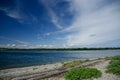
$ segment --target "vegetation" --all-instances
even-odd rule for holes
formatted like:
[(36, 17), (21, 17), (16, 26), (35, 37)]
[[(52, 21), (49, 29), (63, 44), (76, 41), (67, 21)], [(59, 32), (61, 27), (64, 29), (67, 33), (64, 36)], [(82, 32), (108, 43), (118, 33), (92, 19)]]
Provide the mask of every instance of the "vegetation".
[(85, 62), (92, 61), (92, 60), (87, 59), (85, 60), (80, 60), (76, 61), (64, 62), (62, 63), (64, 67), (69, 68), (74, 67), (78, 65), (80, 65)]
[(73, 61), (69, 62), (63, 63), (63, 66), (67, 68), (76, 66), (81, 64), (82, 63), (84, 62), (82, 61)]
[(66, 80), (85, 80), (83, 79), (92, 80), (94, 78), (96, 78), (101, 77), (102, 73), (98, 70), (95, 68), (81, 68), (77, 69), (73, 69), (67, 72), (65, 75)]
[(14, 48), (16, 47), (12, 48), (1, 48), (0, 46), (0, 51), (14, 51), (18, 50), (23, 51), (23, 50), (28, 51), (32, 50), (33, 52), (33, 50), (44, 51), (48, 50), (49, 51), (73, 51), (77, 50), (75, 51), (80, 50), (120, 50), (120, 47), (115, 47), (101, 48)]
[(120, 75), (120, 55), (118, 56), (116, 56), (112, 57), (112, 59), (110, 63), (107, 68), (108, 70), (106, 71), (114, 74), (119, 75)]
[(35, 67), (34, 66), (33, 70), (39, 69)]
[(116, 60), (120, 61), (120, 55), (112, 57), (112, 60)]

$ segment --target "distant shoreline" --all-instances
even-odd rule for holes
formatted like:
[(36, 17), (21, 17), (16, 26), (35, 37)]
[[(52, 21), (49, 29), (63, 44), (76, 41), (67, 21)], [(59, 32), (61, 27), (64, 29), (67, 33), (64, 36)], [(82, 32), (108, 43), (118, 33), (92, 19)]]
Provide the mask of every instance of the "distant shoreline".
[(107, 47), (109, 48), (0, 48), (0, 51), (24, 51), (22, 50), (27, 51), (77, 51), (90, 50), (120, 50), (120, 48), (118, 47), (114, 48), (110, 47)]

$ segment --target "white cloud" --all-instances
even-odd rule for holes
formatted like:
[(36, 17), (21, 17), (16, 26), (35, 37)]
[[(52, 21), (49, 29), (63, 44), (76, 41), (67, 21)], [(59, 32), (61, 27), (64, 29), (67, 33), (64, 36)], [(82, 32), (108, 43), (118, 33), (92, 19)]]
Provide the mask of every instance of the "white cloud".
[(10, 47), (10, 44), (7, 44), (7, 47)]
[[(108, 41), (112, 41), (115, 40), (120, 39), (120, 31), (119, 33), (120, 27), (120, 9), (119, 2), (116, 3), (116, 2), (109, 4), (105, 4), (105, 1), (103, 0), (70, 0), (72, 3), (72, 5), (71, 5), (75, 11), (75, 19), (73, 20), (73, 24), (66, 29), (61, 32), (64, 33), (70, 32), (70, 34), (66, 35), (65, 41), (66, 40), (68, 45), (73, 46), (86, 46), (90, 45), (92, 46), (97, 44), (99, 44), (97, 45), (106, 43), (106, 45)], [(90, 36), (93, 35), (95, 36)]]
[(24, 44), (25, 45), (29, 43), (24, 41), (18, 40), (14, 40), (17, 42), (21, 44)]
[(50, 34), (49, 32), (45, 34), (45, 36), (49, 36), (51, 33)]
[(17, 44), (12, 44), (11, 47), (15, 47), (16, 45)]
[(30, 48), (55, 48), (55, 46), (53, 45), (48, 45), (44, 44), (40, 45), (39, 44), (35, 45), (31, 45), (27, 47)]

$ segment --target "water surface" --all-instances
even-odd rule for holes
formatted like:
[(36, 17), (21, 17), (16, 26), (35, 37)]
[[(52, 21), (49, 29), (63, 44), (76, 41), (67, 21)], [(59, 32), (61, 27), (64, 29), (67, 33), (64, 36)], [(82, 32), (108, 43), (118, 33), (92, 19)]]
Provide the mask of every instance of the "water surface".
[(98, 58), (102, 57), (111, 56), (120, 55), (120, 50), (88, 50), (86, 51), (6, 51), (0, 52), (0, 69), (10, 68), (23, 67), (28, 66), (39, 65), (53, 63), (65, 61), (76, 60), (83, 59)]

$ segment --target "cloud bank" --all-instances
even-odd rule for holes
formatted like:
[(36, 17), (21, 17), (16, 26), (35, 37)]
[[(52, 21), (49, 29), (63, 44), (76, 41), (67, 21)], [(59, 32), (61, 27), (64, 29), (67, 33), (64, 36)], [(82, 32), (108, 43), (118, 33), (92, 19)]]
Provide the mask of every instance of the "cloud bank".
[(112, 46), (108, 44), (114, 43), (112, 42), (116, 40), (117, 40), (119, 45), (120, 41), (120, 31), (119, 33), (120, 27), (120, 1), (109, 2), (108, 0), (104, 1), (106, 0), (68, 0), (71, 2), (71, 6), (74, 11), (75, 17), (72, 23), (72, 25), (68, 26), (69, 27), (65, 29), (61, 32), (64, 33), (69, 33), (70, 31), (70, 34), (67, 34), (64, 38), (66, 42), (66, 45), (71, 46), (77, 46), (81, 47), (88, 46), (93, 46), (100, 45), (105, 46), (105, 43), (108, 46)]

